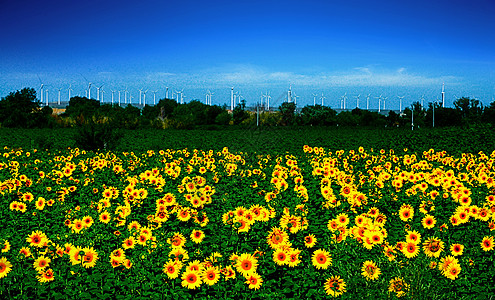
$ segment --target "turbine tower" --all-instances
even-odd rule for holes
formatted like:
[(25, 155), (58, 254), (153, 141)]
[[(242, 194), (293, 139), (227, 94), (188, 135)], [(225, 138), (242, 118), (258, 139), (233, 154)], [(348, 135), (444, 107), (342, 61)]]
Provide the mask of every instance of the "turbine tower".
[(71, 85), (69, 85), (68, 92), (68, 101), (69, 103), (71, 98), (71, 94), (72, 88), (71, 90)]
[(405, 97), (403, 96), (396, 96), (399, 98), (400, 102), (400, 107), (399, 112), (402, 112), (402, 99)]
[(442, 106), (444, 109), (445, 105), (445, 95), (444, 88), (445, 84), (443, 82), (442, 87), (442, 95), (441, 93), (442, 97)]
[(378, 113), (380, 113), (381, 109), (381, 103), (382, 95), (378, 96), (380, 97), (376, 97), (374, 98), (378, 99)]
[(44, 90), (43, 89), (44, 85), (39, 76), (38, 77), (41, 85), (40, 88), (40, 101), (42, 105), (43, 103)]
[(288, 103), (292, 102), (292, 97), (291, 84), (289, 87), (288, 93), (287, 102), (290, 102)]
[(359, 93), (356, 97), (357, 101), (356, 103), (356, 107), (359, 108), (359, 103), (360, 95)]
[[(114, 102), (114, 96), (115, 90), (111, 90), (111, 102), (112, 106)], [(119, 93), (120, 95), (120, 90)]]
[(148, 90), (147, 90), (143, 92), (143, 102), (141, 103), (144, 107), (146, 103), (145, 101), (146, 99), (146, 94)]
[(371, 94), (368, 94), (367, 97), (367, 110), (369, 110), (369, 99)]
[(97, 99), (95, 100), (99, 101), (100, 99), (99, 98), (100, 94), (100, 90), (103, 86), (102, 84), (100, 87), (96, 87), (97, 91)]
[(234, 88), (232, 85), (231, 90), (231, 109), (233, 112), (234, 106)]
[(92, 83), (90, 81), (88, 84), (88, 99), (91, 99), (91, 87)]
[(153, 93), (153, 104), (156, 105), (156, 93), (159, 91), (156, 90), (151, 92)]
[(144, 89), (139, 89), (139, 105), (141, 105), (142, 91)]
[(320, 98), (321, 100), (321, 105), (324, 106), (324, 99), (326, 99), (326, 97), (324, 97), (324, 93), (322, 91), (322, 94)]
[(166, 94), (165, 98), (168, 99), (168, 93), (169, 87), (166, 87)]
[(58, 91), (58, 105), (60, 105), (61, 101), (61, 88), (59, 88)]
[(314, 98), (314, 106), (316, 106), (316, 97), (319, 95), (315, 94), (312, 94)]

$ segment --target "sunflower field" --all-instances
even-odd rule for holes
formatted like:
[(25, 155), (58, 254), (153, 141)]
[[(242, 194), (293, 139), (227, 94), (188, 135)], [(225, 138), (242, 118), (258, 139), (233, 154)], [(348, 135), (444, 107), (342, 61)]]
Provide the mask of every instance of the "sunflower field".
[(444, 299), (487, 299), (495, 294), (494, 238), (495, 234), (495, 152), (455, 155), (432, 149), (421, 153), (376, 149), (333, 150), (305, 145), (301, 152), (272, 155), (230, 151), (226, 147), (219, 151), (191, 149), (132, 152), (88, 152), (78, 149), (44, 151), (3, 148), (0, 153), (0, 299), (279, 299), (367, 298)]

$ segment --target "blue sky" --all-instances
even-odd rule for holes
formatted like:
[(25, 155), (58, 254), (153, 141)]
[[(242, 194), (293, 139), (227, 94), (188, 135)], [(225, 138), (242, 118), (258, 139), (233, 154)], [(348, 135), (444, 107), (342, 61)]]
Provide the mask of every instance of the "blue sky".
[(451, 1), (364, 1), (360, 0), (330, 1), (103, 1), (10, 1), (2, 3), (0, 35), (0, 97), (24, 87), (33, 87), (39, 90), (41, 80), (49, 94), (49, 102), (57, 101), (59, 88), (63, 102), (68, 96), (67, 87), (72, 86), (72, 95), (85, 95), (89, 82), (93, 83), (92, 97), (96, 97), (96, 86), (104, 85), (104, 101), (111, 101), (111, 91), (128, 89), (135, 104), (139, 97), (139, 89), (149, 90), (146, 101), (152, 100), (151, 91), (156, 91), (157, 99), (165, 97), (165, 87), (170, 87), (170, 92), (183, 89), (186, 102), (196, 98), (204, 102), (207, 89), (213, 92), (212, 104), (230, 104), (230, 89), (231, 85), (251, 104), (260, 99), (260, 93), (270, 92), (272, 105), (280, 105), (290, 85), (300, 106), (313, 103), (313, 93), (326, 95), (325, 104), (339, 109), (341, 96), (347, 94), (347, 107), (356, 106), (356, 96), (360, 94), (360, 108), (365, 104), (366, 95), (370, 94), (370, 108), (377, 108), (377, 96), (387, 97), (386, 108), (399, 108), (399, 96), (404, 96), (404, 106), (424, 96), (426, 102), (439, 100), (443, 82), (445, 83), (446, 105), (451, 107), (454, 98), (463, 96), (480, 99), (487, 106), (495, 96), (495, 2), (491, 0)]

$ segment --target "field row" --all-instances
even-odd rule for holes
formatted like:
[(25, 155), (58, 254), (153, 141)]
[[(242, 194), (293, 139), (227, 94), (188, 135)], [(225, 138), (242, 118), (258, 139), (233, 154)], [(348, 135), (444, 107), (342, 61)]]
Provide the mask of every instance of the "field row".
[(399, 151), (358, 148), (338, 151), (304, 145), (298, 154), (272, 154), (233, 152), (227, 148), (205, 151), (196, 149), (94, 153), (75, 148), (53, 152), (4, 148), (0, 158), (0, 246), (0, 297), (18, 299), (37, 297), (60, 298), (167, 298), (171, 297), (240, 299), (261, 298), (322, 298), (331, 296), (345, 298), (379, 298), (398, 297), (440, 299), (465, 298), (475, 294), (493, 296), (495, 208), (495, 152), (453, 155), (431, 149), (417, 154), (404, 149)]

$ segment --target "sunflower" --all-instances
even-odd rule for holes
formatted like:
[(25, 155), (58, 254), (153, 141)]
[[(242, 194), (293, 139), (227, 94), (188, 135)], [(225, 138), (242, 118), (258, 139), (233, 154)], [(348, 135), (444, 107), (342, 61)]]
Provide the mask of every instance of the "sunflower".
[(111, 216), (109, 212), (105, 210), (105, 211), (102, 212), (99, 216), (99, 221), (103, 223), (108, 224), (110, 222), (111, 218)]
[(407, 243), (412, 242), (418, 244), (421, 242), (421, 234), (415, 230), (411, 231), (407, 231), (406, 240)]
[(98, 254), (94, 249), (93, 247), (89, 248), (90, 247), (86, 247), (81, 250), (84, 251), (84, 254), (82, 258), (82, 263), (83, 267), (87, 268), (94, 267), (96, 264), (97, 259), (98, 261)]
[(75, 246), (71, 248), (69, 254), (70, 260), (72, 264), (73, 265), (80, 264), (82, 261), (82, 256), (81, 251), (82, 253), (82, 248), (77, 246)]
[(252, 289), (258, 290), (261, 287), (263, 280), (260, 275), (256, 273), (253, 273), (246, 277), (246, 283), (247, 283), (249, 288)]
[(189, 262), (190, 263), (186, 266), (186, 270), (189, 271), (194, 271), (199, 273), (203, 271), (204, 267), (204, 264), (199, 261), (200, 260), (196, 260)]
[(172, 247), (182, 247), (185, 245), (186, 239), (183, 234), (176, 232), (172, 237), (172, 238), (166, 241), (172, 245)]
[(268, 234), (267, 238), (267, 242), (270, 246), (270, 247), (274, 249), (279, 247), (288, 243), (289, 238), (287, 232), (277, 227), (273, 227), (271, 231)]
[(204, 232), (201, 230), (195, 230), (197, 229), (193, 230), (190, 236), (191, 240), (195, 243), (201, 243), (205, 236)]
[(435, 217), (428, 214), (426, 214), (424, 218), (422, 220), (422, 226), (427, 229), (431, 229), (435, 226), (436, 222), (436, 221)]
[(41, 271), (39, 275), (37, 275), (37, 278), (40, 283), (42, 283), (49, 282), (54, 280), (54, 274), (52, 269), (48, 269), (45, 271)]
[(288, 254), (281, 248), (277, 248), (273, 253), (273, 259), (276, 264), (280, 266), (288, 264), (289, 260)]
[(405, 245), (406, 246), (402, 249), (402, 253), (408, 258), (413, 258), (418, 255), (419, 251), (419, 246), (414, 242), (410, 242)]
[(409, 284), (405, 283), (403, 279), (398, 277), (394, 277), (396, 278), (391, 279), (389, 283), (389, 286), (388, 291), (391, 292), (395, 292), (397, 297), (401, 297), (404, 296), (409, 289)]
[(26, 247), (24, 247), (20, 249), (19, 253), (25, 255), (23, 256), (28, 257), (32, 255), (31, 250), (30, 252), (30, 248)]
[(84, 225), (83, 221), (79, 219), (75, 219), (73, 223), (72, 225), (71, 223), (71, 228), (75, 233), (79, 233), (84, 227)]
[(83, 223), (85, 228), (89, 228), (94, 222), (93, 218), (90, 216), (85, 216), (82, 220)]
[(9, 242), (7, 241), (9, 240), (5, 240), (4, 244), (1, 250), (2, 253), (7, 253), (11, 248), (11, 246)]
[(318, 269), (327, 269), (332, 263), (332, 258), (330, 253), (323, 249), (318, 249), (313, 252), (312, 259), (312, 264)]
[(339, 277), (341, 276), (333, 276), (329, 278), (325, 282), (324, 286), (325, 292), (329, 295), (336, 297), (342, 295), (345, 291), (346, 293), (346, 285), (344, 280)]
[(367, 280), (374, 280), (378, 278), (381, 273), (380, 268), (379, 269), (373, 261), (364, 261), (361, 269), (362, 273), (361, 273), (366, 279)]
[(37, 201), (35, 203), (36, 209), (41, 210), (43, 210), (45, 206), (45, 199), (43, 197), (39, 197)]
[(216, 284), (220, 278), (220, 272), (218, 268), (213, 266), (211, 266), (206, 268), (205, 268), (203, 272), (202, 273), (202, 281), (208, 285), (211, 285), (209, 286)]
[(406, 222), (413, 218), (414, 214), (414, 210), (411, 206), (407, 204), (403, 204), (400, 209), (399, 212), (399, 216), (402, 221)]
[(33, 231), (28, 237), (26, 240), (30, 245), (32, 247), (43, 247), (45, 243), (47, 243), (48, 240), (46, 236), (43, 232), (36, 230), (38, 231)]
[(461, 268), (459, 264), (457, 263), (451, 263), (444, 272), (444, 276), (452, 280), (455, 280), (459, 275), (461, 271)]
[(163, 272), (171, 279), (173, 279), (177, 278), (182, 267), (182, 263), (179, 261), (169, 260), (168, 262), (164, 264), (163, 268)]
[(50, 264), (51, 260), (52, 259), (42, 256), (40, 256), (34, 261), (33, 265), (36, 270), (37, 271), (39, 272), (44, 270)]
[(335, 218), (339, 225), (340, 228), (340, 226), (345, 227), (348, 225), (350, 221), (348, 215), (344, 213), (341, 213)]
[(227, 266), (221, 270), (221, 272), (225, 277), (225, 279), (226, 281), (230, 279), (235, 279), (235, 273), (234, 269), (230, 266)]
[(181, 221), (185, 222), (189, 220), (191, 218), (190, 209), (187, 207), (185, 207), (181, 209), (177, 212), (177, 218)]
[(494, 242), (494, 237), (492, 236), (485, 236), (480, 244), (483, 251), (488, 251), (493, 250), (495, 245)]
[(6, 277), (8, 273), (12, 270), (12, 265), (5, 257), (1, 257), (3, 258), (0, 258), (0, 278)]
[(135, 245), (136, 241), (134, 237), (132, 236), (130, 236), (130, 237), (124, 240), (122, 244), (122, 246), (125, 250), (129, 249), (133, 249)]
[(201, 285), (202, 283), (201, 277), (199, 272), (195, 271), (186, 270), (182, 275), (181, 277), (182, 281), (182, 285), (183, 287), (187, 287), (189, 289), (195, 289)]
[(249, 253), (242, 253), (238, 258), (236, 263), (236, 267), (237, 271), (243, 275), (245, 277), (249, 276), (250, 274), (255, 273), (258, 265), (258, 261), (254, 256)]
[(122, 248), (118, 248), (118, 249), (113, 250), (110, 255), (111, 262), (113, 260), (119, 261), (117, 262), (122, 263), (126, 258), (124, 250)]
[(313, 248), (317, 241), (317, 238), (313, 235), (315, 234), (310, 234), (304, 238), (304, 243), (307, 248)]
[(464, 246), (465, 245), (459, 244), (452, 244), (450, 248), (450, 250), (453, 256), (459, 256), (463, 254)]
[(301, 251), (297, 249), (294, 249), (288, 253), (289, 256), (288, 263), (287, 263), (289, 267), (294, 267), (298, 265), (301, 261), (299, 258), (299, 255)]
[(444, 248), (444, 242), (439, 239), (435, 237), (430, 237), (432, 238), (428, 238), (424, 243), (423, 241), (423, 250), (428, 257), (434, 257), (438, 258), (443, 250)]
[(457, 264), (459, 263), (457, 259), (453, 256), (447, 256), (442, 258), (441, 258), (440, 262), (438, 265), (439, 270), (445, 275), (445, 273), (448, 267), (453, 263)]

